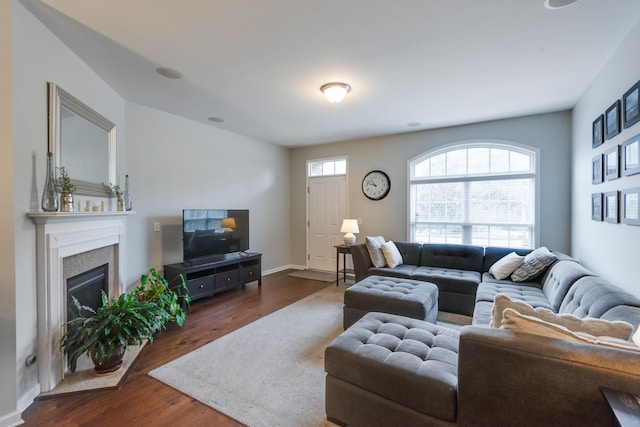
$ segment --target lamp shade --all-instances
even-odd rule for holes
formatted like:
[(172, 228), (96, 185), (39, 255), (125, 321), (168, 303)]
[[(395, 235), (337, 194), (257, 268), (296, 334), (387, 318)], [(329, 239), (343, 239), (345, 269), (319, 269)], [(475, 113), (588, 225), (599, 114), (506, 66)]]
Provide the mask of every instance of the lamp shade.
[(333, 103), (338, 103), (342, 101), (351, 88), (349, 84), (337, 82), (331, 82), (333, 83), (328, 83), (322, 86), (320, 89), (328, 100)]
[(359, 229), (358, 224), (356, 219), (344, 219), (341, 228), (340, 232), (343, 233), (359, 233)]
[(236, 228), (236, 226), (235, 219), (231, 217), (226, 217), (222, 219), (221, 223), (221, 227), (224, 228), (228, 229), (232, 229)]

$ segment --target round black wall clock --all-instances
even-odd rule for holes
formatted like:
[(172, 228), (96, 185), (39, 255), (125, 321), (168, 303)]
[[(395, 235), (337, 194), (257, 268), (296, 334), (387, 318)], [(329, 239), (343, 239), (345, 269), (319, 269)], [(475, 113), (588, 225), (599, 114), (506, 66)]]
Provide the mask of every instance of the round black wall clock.
[(366, 174), (362, 182), (362, 191), (366, 197), (372, 200), (380, 200), (387, 196), (390, 190), (391, 185), (389, 176), (385, 172), (378, 170), (374, 170)]

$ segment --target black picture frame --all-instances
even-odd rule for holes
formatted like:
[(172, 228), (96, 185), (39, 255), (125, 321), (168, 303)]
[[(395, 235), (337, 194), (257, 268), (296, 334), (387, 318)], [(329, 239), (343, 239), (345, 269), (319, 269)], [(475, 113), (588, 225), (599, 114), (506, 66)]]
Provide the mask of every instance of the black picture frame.
[(604, 181), (603, 170), (603, 156), (604, 155), (600, 154), (592, 159), (592, 184), (599, 184)]
[(619, 163), (620, 154), (619, 145), (617, 145), (604, 152), (603, 156), (604, 174), (605, 180), (608, 181), (617, 179), (620, 177), (619, 172)]
[(603, 202), (604, 210), (603, 214), (604, 220), (609, 223), (619, 223), (619, 191), (611, 191), (603, 194), (604, 201)]
[(634, 175), (640, 173), (640, 134), (638, 134), (622, 143), (621, 149), (621, 155), (622, 159), (621, 164), (621, 174), (624, 176)]
[(595, 148), (601, 145), (604, 141), (603, 134), (604, 136), (604, 116), (600, 115), (597, 119), (593, 121), (592, 128), (592, 148)]
[(595, 221), (603, 221), (603, 211), (602, 207), (603, 195), (602, 193), (592, 193), (591, 198), (591, 219)]
[(640, 80), (623, 95), (623, 104), (622, 115), (624, 128), (628, 128), (639, 121), (640, 121)]
[(626, 224), (640, 226), (640, 186), (635, 188), (632, 188), (623, 190), (621, 198), (622, 210), (622, 222)]
[(604, 130), (605, 140), (609, 140), (615, 136), (620, 132), (620, 101), (616, 100), (606, 111), (604, 117), (605, 121), (604, 126)]

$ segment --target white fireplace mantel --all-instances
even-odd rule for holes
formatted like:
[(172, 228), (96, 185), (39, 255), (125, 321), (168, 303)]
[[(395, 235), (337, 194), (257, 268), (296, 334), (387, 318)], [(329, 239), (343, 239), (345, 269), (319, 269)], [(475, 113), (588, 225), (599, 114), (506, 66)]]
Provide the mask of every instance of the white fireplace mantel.
[(50, 391), (64, 378), (65, 370), (64, 357), (58, 346), (66, 318), (66, 282), (63, 278), (63, 261), (66, 257), (113, 245), (115, 249), (114, 277), (109, 292), (111, 297), (117, 296), (125, 289), (121, 281), (124, 276), (126, 237), (126, 216), (137, 213), (133, 211), (106, 211), (100, 212), (59, 213), (33, 212), (27, 214), (36, 225), (37, 253), (37, 281), (38, 345), (37, 356), (40, 387), (42, 392)]

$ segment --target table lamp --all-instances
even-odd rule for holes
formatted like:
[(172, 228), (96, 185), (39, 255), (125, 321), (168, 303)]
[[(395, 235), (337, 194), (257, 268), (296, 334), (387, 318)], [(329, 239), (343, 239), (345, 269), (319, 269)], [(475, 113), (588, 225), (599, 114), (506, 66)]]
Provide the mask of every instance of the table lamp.
[(356, 219), (344, 219), (341, 228), (340, 233), (346, 233), (344, 236), (344, 243), (347, 245), (353, 245), (356, 240), (354, 233), (359, 233), (358, 223)]

